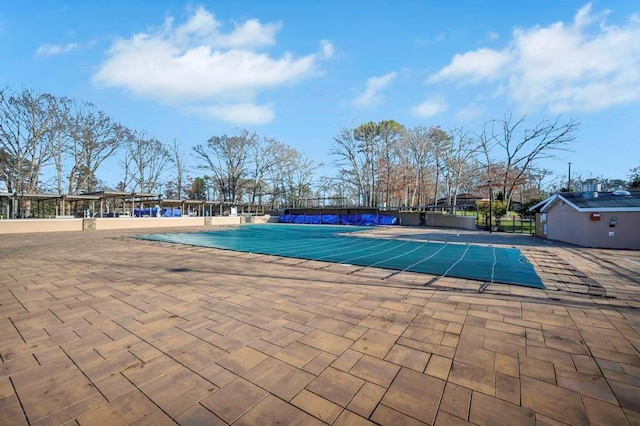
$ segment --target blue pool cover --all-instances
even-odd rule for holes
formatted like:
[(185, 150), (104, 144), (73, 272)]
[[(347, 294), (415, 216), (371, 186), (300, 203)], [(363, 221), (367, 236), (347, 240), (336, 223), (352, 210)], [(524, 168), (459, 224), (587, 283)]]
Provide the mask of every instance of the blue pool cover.
[(533, 267), (518, 249), (475, 245), (373, 238), (359, 238), (348, 234), (371, 229), (366, 227), (347, 226), (269, 224), (246, 225), (230, 229), (203, 232), (143, 235), (136, 237), (141, 239), (278, 256), (404, 271), (476, 280), (491, 283), (503, 283), (538, 288), (545, 288)]

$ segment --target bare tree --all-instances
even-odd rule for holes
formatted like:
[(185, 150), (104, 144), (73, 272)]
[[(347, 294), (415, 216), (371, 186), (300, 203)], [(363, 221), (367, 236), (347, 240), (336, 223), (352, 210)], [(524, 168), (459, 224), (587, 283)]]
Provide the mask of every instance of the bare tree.
[(547, 195), (543, 183), (545, 179), (553, 174), (551, 170), (535, 167), (531, 167), (526, 176), (524, 182), (520, 191), (522, 202), (527, 202), (533, 199), (540, 199)]
[(286, 191), (286, 201), (289, 206), (295, 207), (299, 207), (303, 206), (303, 202), (309, 199), (313, 193), (312, 188), (315, 172), (324, 164), (316, 162), (307, 156), (292, 149), (286, 163), (284, 178), (284, 182)]
[(10, 156), (4, 149), (0, 148), (0, 181), (4, 186), (6, 191), (8, 186), (12, 180), (13, 171), (11, 165), (12, 167), (12, 163)]
[(17, 191), (32, 192), (37, 192), (42, 171), (52, 158), (51, 144), (57, 124), (58, 101), (55, 96), (48, 94), (38, 94), (25, 89), (19, 93), (14, 93), (8, 89), (0, 90), (0, 151), (3, 151), (3, 164), (8, 173), (4, 173), (5, 184), (9, 192)]
[(318, 198), (323, 202), (319, 203), (323, 206), (341, 206), (345, 205), (345, 201), (349, 198), (344, 188), (344, 182), (342, 178), (334, 176), (320, 176), (318, 184)]
[(69, 116), (73, 101), (68, 98), (59, 98), (54, 129), (51, 135), (51, 152), (56, 172), (56, 186), (58, 194), (62, 194), (65, 190), (65, 165), (69, 159), (72, 146), (71, 141), (65, 128), (65, 123)]
[[(499, 181), (500, 188), (509, 209), (515, 188), (522, 183), (522, 179), (535, 164), (537, 160), (555, 157), (555, 152), (567, 150), (569, 144), (577, 139), (576, 133), (579, 129), (579, 123), (572, 119), (562, 124), (559, 119), (552, 120), (543, 120), (537, 123), (530, 129), (524, 128), (526, 115), (516, 119), (510, 112), (503, 119), (491, 121), (491, 133), (489, 139), (493, 141), (495, 147), (501, 151), (502, 160), (504, 164), (504, 170)], [(485, 145), (489, 142), (485, 140)]]
[(285, 151), (285, 145), (275, 139), (266, 137), (261, 139), (256, 138), (249, 146), (251, 157), (251, 169), (250, 173), (251, 183), (250, 187), (251, 193), (250, 203), (256, 203), (256, 196), (262, 203), (262, 195), (266, 190), (265, 186), (266, 184), (265, 179), (269, 171), (285, 161), (286, 157), (282, 155)]
[(186, 168), (184, 153), (182, 150), (180, 145), (175, 138), (170, 149), (170, 161), (173, 165), (175, 169), (175, 178), (176, 176), (175, 184), (176, 194), (178, 199), (181, 199), (183, 194), (183, 184), (185, 176)]
[(432, 129), (421, 126), (417, 126), (405, 132), (404, 144), (408, 161), (410, 166), (414, 172), (413, 189), (410, 200), (410, 206), (423, 205), (426, 201), (423, 197), (423, 187), (426, 174), (430, 161), (430, 154), (432, 151)]
[(130, 139), (127, 143), (124, 162), (125, 168), (130, 177), (129, 181), (133, 184), (133, 190), (137, 192), (154, 193), (159, 191), (159, 181), (160, 177), (165, 170), (165, 166), (170, 159), (170, 155), (169, 151), (165, 145), (157, 139), (150, 137), (143, 132)]
[(434, 176), (435, 180), (434, 185), (434, 204), (436, 204), (438, 200), (440, 192), (439, 181), (440, 183), (440, 177), (445, 166), (444, 159), (445, 152), (448, 150), (451, 143), (451, 138), (447, 133), (438, 127), (431, 127), (428, 132), (428, 136), (430, 140), (431, 156), (434, 166), (435, 164)]
[(286, 176), (290, 173), (288, 169), (295, 164), (295, 159), (298, 155), (298, 152), (290, 146), (285, 144), (280, 144), (275, 146), (275, 154), (278, 160), (274, 163), (273, 167), (268, 169), (266, 175), (266, 179), (270, 187), (271, 197), (271, 202), (273, 206), (280, 205), (288, 203), (288, 189), (286, 181)]
[(405, 131), (404, 126), (394, 120), (385, 120), (378, 123), (378, 132), (380, 140), (380, 156), (379, 160), (380, 168), (383, 170), (381, 178), (384, 184), (384, 189), (382, 201), (386, 207), (390, 205), (392, 192), (397, 187), (396, 180), (398, 176), (392, 172), (397, 169), (398, 150), (400, 141)]
[(84, 191), (89, 192), (95, 191), (97, 182), (96, 173), (105, 160), (113, 156), (120, 147), (125, 146), (131, 142), (133, 138), (132, 132), (106, 115), (103, 111), (99, 111), (92, 103), (82, 102), (75, 105), (75, 109), (68, 118), (65, 124), (65, 131), (71, 142), (70, 147), (73, 164), (68, 174), (68, 193)]
[(211, 171), (212, 178), (222, 194), (224, 201), (238, 201), (241, 191), (242, 178), (245, 176), (249, 152), (249, 146), (254, 143), (257, 138), (256, 133), (250, 134), (247, 130), (243, 130), (234, 136), (214, 136), (209, 139), (206, 146), (198, 145), (193, 148), (197, 158), (200, 162), (200, 167)]
[(368, 158), (362, 154), (359, 143), (354, 136), (353, 129), (343, 128), (339, 135), (335, 136), (331, 154), (337, 158), (334, 164), (338, 167), (340, 174), (347, 184), (353, 185), (357, 189), (360, 204), (366, 203), (369, 193), (368, 170), (372, 167), (368, 163)]
[(468, 173), (473, 171), (473, 160), (481, 148), (480, 144), (463, 128), (455, 128), (449, 132), (451, 142), (446, 147), (443, 155), (445, 168), (445, 173), (447, 188), (448, 204), (455, 206), (457, 203), (458, 192), (464, 178), (469, 178)]
[(414, 178), (415, 174), (414, 169), (410, 160), (410, 156), (407, 147), (407, 135), (410, 130), (406, 130), (402, 138), (399, 142), (397, 150), (398, 163), (394, 172), (396, 189), (395, 187), (397, 206), (411, 206), (411, 199), (415, 191), (414, 186), (415, 181)]
[(493, 122), (485, 122), (482, 131), (476, 136), (480, 144), (482, 156), (481, 164), (484, 171), (482, 178), (478, 182), (478, 188), (481, 189), (486, 190), (486, 196), (487, 198), (491, 197), (492, 189), (503, 174), (501, 165), (491, 157), (496, 147), (495, 137), (493, 134)]
[[(331, 154), (337, 158), (335, 162), (343, 176), (351, 178), (351, 182), (357, 187), (361, 199), (360, 204), (368, 206), (376, 206), (383, 202), (388, 202), (392, 184), (392, 174), (397, 156), (396, 148), (405, 129), (398, 122), (390, 120), (377, 123), (369, 122), (360, 125), (353, 129), (343, 128), (340, 134), (334, 138)], [(380, 188), (382, 182), (385, 188)]]
[(356, 127), (353, 131), (354, 138), (358, 143), (358, 150), (362, 157), (363, 161), (363, 165), (362, 174), (365, 182), (364, 201), (364, 206), (377, 206), (379, 201), (379, 181), (380, 133), (378, 124), (373, 122), (368, 122)]

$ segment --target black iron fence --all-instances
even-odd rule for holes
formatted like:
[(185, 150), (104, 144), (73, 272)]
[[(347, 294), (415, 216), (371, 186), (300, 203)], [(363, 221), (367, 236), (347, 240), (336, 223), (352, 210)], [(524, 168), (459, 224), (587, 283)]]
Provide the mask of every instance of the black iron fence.
[(488, 231), (491, 228), (493, 232), (498, 232), (517, 233), (535, 235), (535, 219), (532, 217), (515, 216), (515, 215), (509, 218), (492, 218), (490, 225), (488, 217), (479, 217), (476, 221), (476, 225), (478, 229), (483, 229)]

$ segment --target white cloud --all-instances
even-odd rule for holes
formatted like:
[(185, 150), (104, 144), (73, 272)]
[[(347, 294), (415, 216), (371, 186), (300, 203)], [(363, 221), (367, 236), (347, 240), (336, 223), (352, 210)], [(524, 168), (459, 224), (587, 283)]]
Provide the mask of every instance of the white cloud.
[(184, 43), (187, 47), (195, 43), (201, 43), (213, 48), (254, 48), (275, 45), (277, 32), (281, 29), (281, 23), (272, 23), (262, 24), (256, 19), (250, 19), (242, 23), (233, 23), (234, 29), (227, 33), (222, 32), (223, 23), (217, 20), (214, 15), (202, 7), (198, 7), (185, 24), (178, 26), (174, 29), (174, 18), (166, 18), (162, 31), (163, 35), (177, 43)]
[(527, 29), (515, 29), (508, 47), (498, 50), (484, 48), (455, 55), (452, 62), (428, 78), (427, 83), (450, 81), (457, 83), (471, 83), (488, 82), (495, 83), (495, 88), (516, 102), (522, 109), (529, 110), (542, 108), (554, 113), (578, 111), (596, 111), (612, 106), (640, 101), (640, 20), (635, 14), (622, 26), (608, 26), (605, 20), (610, 11), (597, 14), (592, 13), (591, 4), (587, 4), (576, 13), (573, 23), (558, 22), (545, 27), (537, 26)]
[(448, 106), (445, 101), (437, 97), (433, 97), (426, 100), (422, 103), (413, 107), (412, 109), (412, 113), (417, 116), (423, 118), (431, 117), (439, 114), (447, 110)]
[(505, 65), (512, 61), (508, 51), (496, 51), (491, 49), (483, 48), (478, 50), (455, 55), (451, 63), (429, 78), (428, 82), (432, 83), (445, 80), (458, 79), (463, 82), (477, 83), (483, 80), (493, 80), (500, 77)]
[[(318, 52), (298, 57), (290, 54), (274, 57), (260, 50), (265, 47), (275, 45), (280, 23), (263, 24), (254, 18), (235, 25), (230, 31), (224, 33), (222, 23), (217, 20), (213, 14), (200, 6), (189, 18), (185, 24), (175, 26), (173, 18), (167, 18), (162, 28), (115, 40), (107, 53), (107, 57), (93, 77), (94, 82), (107, 87), (122, 87), (142, 97), (158, 100), (169, 104), (198, 105), (209, 104), (212, 112), (207, 115), (235, 123), (238, 111), (249, 110), (262, 121), (275, 118), (272, 108), (253, 105), (257, 93), (262, 90), (280, 86), (319, 74), (318, 62), (333, 55), (333, 47), (330, 42), (322, 40)], [(229, 108), (228, 113), (222, 113), (220, 108)]]
[(396, 72), (391, 72), (382, 76), (369, 78), (366, 83), (365, 90), (352, 101), (352, 104), (358, 107), (372, 107), (380, 104), (384, 98), (381, 92), (396, 78), (397, 74)]
[(53, 44), (44, 44), (39, 46), (36, 50), (35, 55), (38, 56), (53, 56), (62, 54), (70, 52), (79, 48), (79, 43), (70, 43), (65, 45)]

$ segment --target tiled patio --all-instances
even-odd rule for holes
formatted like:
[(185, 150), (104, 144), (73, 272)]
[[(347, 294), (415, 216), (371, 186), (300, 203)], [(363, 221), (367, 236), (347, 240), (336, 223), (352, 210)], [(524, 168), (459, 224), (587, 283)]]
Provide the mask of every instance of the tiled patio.
[[(484, 288), (483, 283), (264, 256), (130, 240), (133, 230), (0, 235), (0, 425), (38, 424), (125, 425), (202, 425), (331, 424), (340, 425), (461, 424), (620, 425), (640, 423), (640, 252), (593, 250), (537, 242), (520, 247), (534, 264), (548, 291), (494, 284)], [(461, 238), (459, 233), (442, 232), (443, 238)], [(496, 238), (476, 243), (505, 244)], [(476, 239), (490, 238), (483, 234), (468, 234)]]

